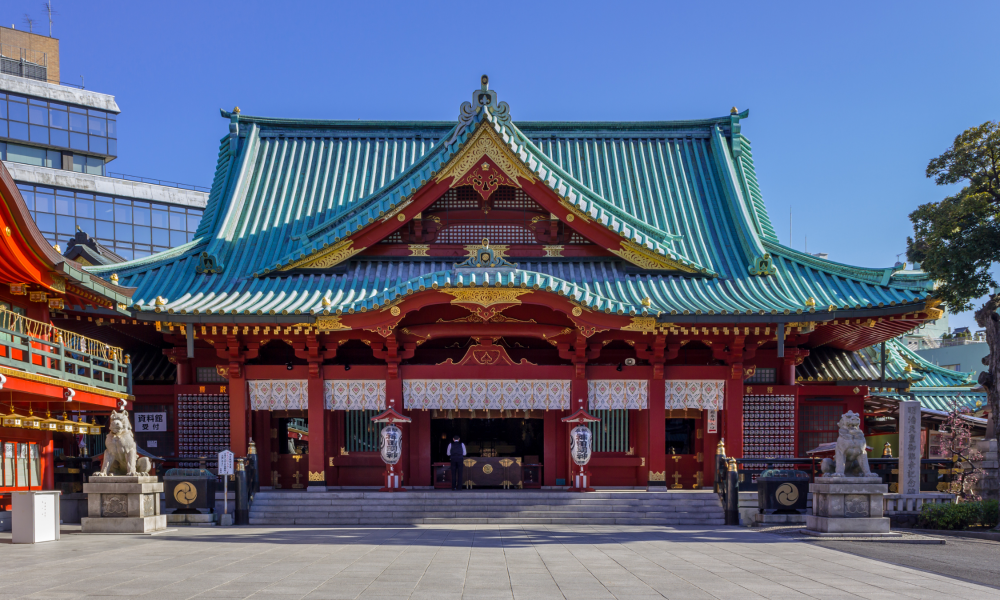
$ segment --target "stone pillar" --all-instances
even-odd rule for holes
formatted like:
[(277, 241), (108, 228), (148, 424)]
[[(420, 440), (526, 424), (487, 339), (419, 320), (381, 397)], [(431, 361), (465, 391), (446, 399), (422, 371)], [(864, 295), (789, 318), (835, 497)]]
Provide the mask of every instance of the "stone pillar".
[(921, 425), (920, 403), (916, 401), (899, 401), (898, 422), (900, 445), (898, 450), (899, 458), (898, 481), (897, 492), (901, 494), (916, 494), (920, 493)]
[(310, 375), (307, 381), (308, 393), (309, 454), (308, 459), (308, 491), (326, 491), (326, 417), (324, 390), (324, 381), (322, 377), (322, 370), (319, 366), (314, 370), (310, 364)]
[(975, 442), (975, 446), (982, 454), (983, 460), (973, 462), (974, 466), (984, 470), (984, 476), (976, 483), (976, 492), (985, 500), (997, 500), (1000, 496), (998, 488), (1000, 484), (1000, 459), (998, 459), (998, 446), (996, 440), (980, 440)]
[(650, 380), (649, 386), (648, 413), (648, 448), (647, 461), (648, 465), (647, 488), (665, 489), (666, 483), (665, 426), (665, 380), (661, 378)]

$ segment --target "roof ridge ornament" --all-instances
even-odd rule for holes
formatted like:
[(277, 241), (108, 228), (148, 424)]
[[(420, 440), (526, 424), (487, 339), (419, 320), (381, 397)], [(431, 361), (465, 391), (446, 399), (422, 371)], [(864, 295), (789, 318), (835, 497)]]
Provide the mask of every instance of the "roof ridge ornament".
[(500, 268), (515, 269), (519, 265), (510, 262), (495, 253), (489, 246), (489, 242), (488, 238), (484, 238), (482, 242), (482, 246), (473, 250), (468, 258), (461, 263), (456, 263), (455, 269), (476, 268)]
[(489, 90), (489, 78), (485, 73), (481, 78), (481, 86), (479, 90), (474, 90), (472, 94), (472, 102), (463, 102), (460, 107), (460, 112), (457, 126), (451, 137), (446, 141), (445, 145), (451, 145), (458, 137), (474, 120), (477, 114), (488, 109), (490, 114), (501, 124), (506, 125), (510, 124), (510, 114), (509, 105), (505, 102), (498, 102), (496, 90)]

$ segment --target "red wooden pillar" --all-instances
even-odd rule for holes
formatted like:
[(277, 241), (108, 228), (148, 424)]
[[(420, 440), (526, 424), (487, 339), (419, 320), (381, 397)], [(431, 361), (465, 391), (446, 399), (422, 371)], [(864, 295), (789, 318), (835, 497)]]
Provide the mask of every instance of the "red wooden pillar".
[(43, 470), (42, 487), (43, 490), (55, 490), (54, 477), (54, 448), (53, 437), (51, 433), (45, 433), (45, 439), (40, 443), (41, 461)]
[(230, 432), (230, 449), (239, 456), (246, 452), (248, 446), (247, 431), (249, 422), (248, 415), (248, 395), (244, 369), (238, 365), (235, 369), (230, 367), (229, 388)]
[(730, 378), (726, 381), (724, 409), (723, 413), (725, 425), (725, 430), (724, 434), (727, 456), (738, 458), (742, 458), (743, 452), (743, 397), (742, 364), (736, 363), (732, 365)]
[(662, 487), (666, 485), (665, 425), (665, 380), (661, 378), (651, 380), (649, 386), (648, 410), (646, 411), (648, 422), (648, 445), (647, 462), (648, 468), (647, 487)]
[[(575, 370), (575, 375), (571, 385), (571, 408), (568, 415), (578, 410), (589, 410), (589, 393), (585, 362), (574, 362)], [(563, 471), (559, 478), (564, 478), (569, 486), (573, 485), (573, 474), (577, 469), (568, 450), (570, 437), (569, 433), (576, 424), (564, 423), (559, 422), (559, 432), (562, 437), (558, 443), (562, 451), (563, 457), (558, 461)], [(602, 482), (591, 477), (590, 486), (598, 485)]]
[(333, 411), (325, 411), (325, 420), (327, 424), (326, 461), (325, 465), (327, 486), (339, 486), (339, 468), (337, 465), (337, 458), (339, 455), (339, 448), (344, 444), (341, 439), (344, 429), (342, 421), (337, 416), (339, 412)]
[(714, 481), (715, 474), (716, 450), (720, 436), (718, 422), (715, 432), (709, 432), (709, 411), (705, 409), (702, 413), (702, 425), (704, 432), (704, 445), (702, 453), (702, 460), (703, 486), (712, 486)]
[[(324, 395), (324, 381), (322, 377), (322, 369), (317, 366), (314, 373), (310, 373), (308, 380), (308, 414), (309, 436), (308, 475), (308, 491), (326, 491), (325, 469), (326, 457), (326, 415)], [(310, 364), (310, 371), (314, 370)]]
[(546, 410), (544, 414), (544, 429), (543, 438), (544, 444), (543, 469), (543, 486), (555, 486), (558, 472), (557, 466), (559, 459), (557, 448), (559, 441), (559, 437), (558, 432), (561, 424), (559, 420), (562, 411)]
[[(413, 483), (412, 478), (414, 474), (411, 465), (411, 450), (416, 447), (413, 443), (413, 433), (415, 428), (412, 422), (408, 424), (397, 425), (402, 432), (402, 457), (395, 467), (399, 474), (402, 487), (409, 488)], [(402, 380), (398, 375), (398, 363), (395, 376), (392, 375), (393, 369), (391, 364), (388, 370), (390, 374), (386, 380), (386, 407), (404, 413), (403, 409)]]
[(431, 425), (430, 412), (426, 410), (414, 410), (407, 413), (412, 419), (409, 429), (411, 433), (410, 458), (410, 473), (409, 480), (412, 486), (418, 486), (427, 487), (432, 485), (431, 478), (431, 459), (430, 452), (431, 442), (430, 437)]
[(787, 356), (782, 359), (782, 366), (780, 376), (778, 382), (781, 385), (794, 386), (796, 383), (796, 356)]

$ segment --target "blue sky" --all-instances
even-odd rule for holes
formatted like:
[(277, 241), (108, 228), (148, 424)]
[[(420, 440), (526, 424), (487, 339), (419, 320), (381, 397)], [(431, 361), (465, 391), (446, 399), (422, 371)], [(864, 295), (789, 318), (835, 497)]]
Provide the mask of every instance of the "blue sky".
[[(245, 114), (299, 118), (452, 120), (484, 72), (516, 120), (669, 120), (720, 116), (734, 106), (751, 109), (742, 131), (751, 139), (761, 188), (780, 240), (789, 242), (789, 210), (793, 211), (793, 247), (828, 253), (833, 260), (865, 266), (890, 266), (905, 250), (905, 239), (912, 231), (907, 215), (920, 203), (935, 201), (955, 190), (936, 186), (923, 175), (928, 160), (941, 153), (961, 130), (999, 117), (1000, 78), (996, 77), (998, 2), (687, 2), (432, 2), (159, 2), (55, 2), (54, 36), (61, 39), (62, 79), (115, 95), (123, 113), (119, 120), (119, 157), (109, 170), (209, 186), (219, 140), (228, 130), (217, 109), (239, 105)], [(0, 11), (0, 23), (24, 28), (24, 12), (43, 22), (42, 0), (7, 0)], [(971, 315), (952, 317), (952, 326), (972, 325)]]

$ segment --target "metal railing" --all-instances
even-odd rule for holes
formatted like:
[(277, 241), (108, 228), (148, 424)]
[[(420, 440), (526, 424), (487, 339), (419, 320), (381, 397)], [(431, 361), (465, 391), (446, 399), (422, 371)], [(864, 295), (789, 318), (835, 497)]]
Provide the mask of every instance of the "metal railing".
[(47, 82), (47, 58), (46, 53), (6, 44), (0, 44), (0, 73), (28, 78)]
[(128, 360), (121, 349), (88, 337), (56, 327), (49, 323), (35, 320), (6, 309), (0, 308), (0, 364), (15, 369), (121, 393), (128, 393)]
[(157, 179), (112, 172), (109, 172), (105, 175), (108, 177), (143, 183), (148, 183), (158, 185), (208, 193), (211, 191), (208, 187), (201, 186)]
[[(757, 491), (756, 479), (764, 470), (773, 469), (800, 470), (809, 472), (811, 483), (821, 474), (821, 458), (786, 458), (764, 459), (750, 458), (752, 459), (735, 459), (739, 473), (739, 487), (741, 491)], [(920, 471), (920, 491), (939, 491), (941, 484), (949, 484), (953, 478), (954, 462), (950, 460), (938, 459), (922, 459)], [(898, 483), (898, 458), (868, 458), (871, 473), (882, 478), (882, 483), (891, 484)]]

